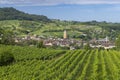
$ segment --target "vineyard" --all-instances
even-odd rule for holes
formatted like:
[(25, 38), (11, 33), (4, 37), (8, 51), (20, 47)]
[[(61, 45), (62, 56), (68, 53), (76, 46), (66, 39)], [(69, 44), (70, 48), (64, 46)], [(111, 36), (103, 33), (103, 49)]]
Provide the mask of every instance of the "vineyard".
[(10, 50), (11, 52), (14, 56), (16, 61), (13, 63), (9, 65), (5, 66), (0, 66), (0, 80), (120, 80), (120, 52), (113, 50), (78, 50), (68, 51), (56, 50), (42, 49), (25, 47), (21, 47), (5, 46), (1, 45), (3, 46), (0, 46), (0, 50), (6, 49), (4, 50)]

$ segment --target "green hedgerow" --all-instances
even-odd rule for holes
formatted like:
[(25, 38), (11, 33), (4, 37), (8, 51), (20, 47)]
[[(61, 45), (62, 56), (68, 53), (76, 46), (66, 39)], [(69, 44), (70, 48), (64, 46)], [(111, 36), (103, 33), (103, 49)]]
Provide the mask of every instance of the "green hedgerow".
[(6, 50), (1, 50), (0, 53), (0, 66), (7, 65), (11, 63), (15, 60), (14, 56), (11, 54), (12, 53), (7, 50), (5, 51)]

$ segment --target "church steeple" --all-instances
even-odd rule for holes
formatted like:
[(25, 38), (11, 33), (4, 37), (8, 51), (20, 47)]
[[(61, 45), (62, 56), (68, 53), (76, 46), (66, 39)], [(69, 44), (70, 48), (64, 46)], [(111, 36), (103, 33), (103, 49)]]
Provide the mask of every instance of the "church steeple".
[(66, 39), (67, 37), (67, 33), (65, 29), (64, 31), (63, 38)]

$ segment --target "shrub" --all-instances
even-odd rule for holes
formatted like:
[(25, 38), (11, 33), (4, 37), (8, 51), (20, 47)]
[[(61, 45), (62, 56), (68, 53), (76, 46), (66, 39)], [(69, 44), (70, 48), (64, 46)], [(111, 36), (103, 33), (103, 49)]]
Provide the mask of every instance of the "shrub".
[(85, 46), (84, 44), (84, 49), (89, 50), (91, 50), (90, 44), (88, 42)]
[(7, 65), (11, 63), (15, 60), (13, 55), (8, 51), (1, 51), (0, 54), (0, 66)]
[(37, 47), (38, 48), (45, 48), (43, 41), (42, 40), (38, 42)]

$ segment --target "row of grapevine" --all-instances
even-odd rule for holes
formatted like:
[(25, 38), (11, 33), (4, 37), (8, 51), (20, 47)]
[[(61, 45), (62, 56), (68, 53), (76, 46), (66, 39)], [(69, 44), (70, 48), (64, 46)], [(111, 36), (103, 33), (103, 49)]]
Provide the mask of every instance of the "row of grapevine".
[(31, 60), (35, 59), (40, 60), (50, 60), (54, 58), (58, 57), (66, 53), (66, 51), (60, 50), (54, 50), (46, 49), (42, 49), (31, 47), (26, 47), (12, 46), (0, 46), (0, 49), (3, 50), (7, 50), (13, 54), (15, 58), (16, 61)]
[[(110, 51), (104, 50), (100, 50), (102, 51), (95, 49), (97, 50), (81, 50), (65, 51), (65, 53), (56, 53), (57, 50), (49, 51), (51, 50), (39, 49), (32, 49), (32, 47), (30, 51), (27, 52), (28, 49), (20, 48), (17, 47), (12, 49), (13, 52), (16, 52), (14, 56), (17, 56), (16, 58), (19, 60), (19, 61), (7, 66), (0, 66), (0, 80), (120, 80), (120, 76), (119, 78), (120, 72), (120, 53), (119, 51), (109, 50)], [(53, 56), (57, 55), (57, 56), (51, 59), (43, 60), (45, 59), (35, 59), (42, 56), (49, 56), (47, 55)], [(38, 56), (34, 55), (39, 53), (39, 51), (43, 53), (45, 53)], [(21, 58), (17, 58), (19, 56), (19, 57), (21, 56)], [(35, 51), (31, 52), (33, 51), (32, 50), (37, 50)], [(22, 54), (24, 55), (22, 57), (21, 53)], [(28, 57), (29, 59), (29, 60), (27, 59)], [(9, 49), (11, 49), (10, 47)], [(18, 52), (17, 51), (18, 49)], [(24, 53), (25, 52), (27, 53)], [(18, 53), (18, 56), (17, 55)], [(22, 60), (23, 59), (25, 60)]]

